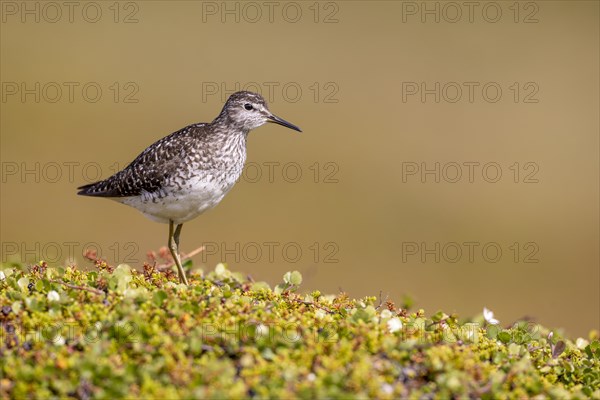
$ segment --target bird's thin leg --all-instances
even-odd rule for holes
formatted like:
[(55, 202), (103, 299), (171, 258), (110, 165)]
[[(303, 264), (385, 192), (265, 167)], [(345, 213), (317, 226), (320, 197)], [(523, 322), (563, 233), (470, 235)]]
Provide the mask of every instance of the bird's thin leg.
[(178, 224), (175, 229), (173, 237), (176, 246), (177, 258), (179, 263), (178, 265), (178, 269), (180, 273), (180, 278), (182, 282), (186, 285), (188, 285), (188, 281), (184, 270), (181, 262), (181, 258), (179, 250), (179, 239), (183, 224)]
[(182, 266), (178, 248), (179, 246), (179, 237), (181, 230), (183, 224), (178, 224), (174, 231), (173, 228), (174, 222), (169, 220), (169, 248), (178, 270), (178, 274), (180, 281), (186, 285), (188, 285), (188, 282), (185, 273)]

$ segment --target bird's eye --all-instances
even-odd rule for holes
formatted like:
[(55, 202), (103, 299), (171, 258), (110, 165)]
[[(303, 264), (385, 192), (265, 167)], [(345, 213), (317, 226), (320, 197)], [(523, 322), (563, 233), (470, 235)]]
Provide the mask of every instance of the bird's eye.
[(244, 108), (247, 110), (252, 110), (253, 108), (253, 107), (250, 103), (246, 103), (245, 105), (244, 103)]

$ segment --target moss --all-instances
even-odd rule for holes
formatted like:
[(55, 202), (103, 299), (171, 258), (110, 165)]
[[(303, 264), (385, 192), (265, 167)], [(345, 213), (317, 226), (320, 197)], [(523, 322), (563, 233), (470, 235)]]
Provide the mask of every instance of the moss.
[(286, 273), (281, 284), (272, 289), (266, 283), (251, 281), (221, 265), (209, 274), (191, 273), (189, 288), (179, 284), (171, 270), (162, 271), (146, 265), (142, 273), (123, 265), (114, 268), (99, 260), (92, 271), (82, 271), (73, 266), (52, 268), (43, 263), (28, 268), (18, 265), (0, 265), (0, 353), (2, 360), (0, 396), (11, 398), (97, 398), (118, 397), (141, 398), (245, 398), (249, 397), (364, 398), (476, 397), (480, 398), (563, 397), (600, 397), (600, 342), (580, 339), (574, 343), (542, 327), (520, 322), (506, 329), (487, 325), (481, 315), (467, 321), (440, 311), (428, 316), (427, 312), (398, 309), (390, 302), (379, 304), (376, 298), (350, 299), (347, 295), (299, 294), (302, 278), (298, 272)]

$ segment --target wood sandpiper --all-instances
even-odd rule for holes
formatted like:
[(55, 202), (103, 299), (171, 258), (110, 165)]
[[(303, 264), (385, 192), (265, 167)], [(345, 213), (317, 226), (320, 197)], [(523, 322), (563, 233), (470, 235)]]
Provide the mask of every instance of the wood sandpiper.
[(147, 148), (124, 169), (104, 180), (79, 187), (79, 195), (105, 197), (136, 208), (153, 221), (170, 224), (168, 246), (177, 268), (180, 282), (188, 284), (179, 253), (179, 238), (183, 224), (217, 205), (241, 176), (246, 158), (246, 144), (249, 131), (268, 122), (275, 123), (301, 132), (300, 128), (272, 114), (262, 96), (253, 92), (239, 91), (229, 97), (220, 113), (212, 122), (192, 124), (159, 140)]

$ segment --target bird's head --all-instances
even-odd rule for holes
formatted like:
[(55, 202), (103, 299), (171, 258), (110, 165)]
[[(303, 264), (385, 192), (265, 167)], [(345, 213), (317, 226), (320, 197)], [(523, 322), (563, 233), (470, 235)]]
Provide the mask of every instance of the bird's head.
[(300, 128), (276, 116), (269, 111), (267, 104), (263, 97), (259, 94), (246, 91), (240, 91), (232, 94), (227, 100), (219, 117), (227, 117), (227, 119), (240, 127), (248, 131), (263, 125), (268, 122), (275, 123), (297, 131), (301, 132)]

